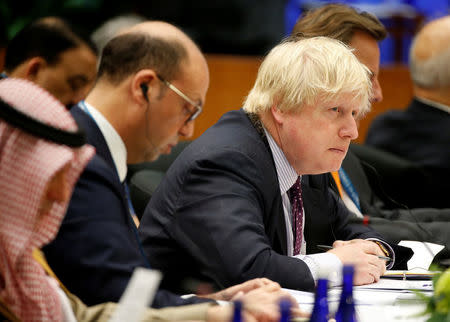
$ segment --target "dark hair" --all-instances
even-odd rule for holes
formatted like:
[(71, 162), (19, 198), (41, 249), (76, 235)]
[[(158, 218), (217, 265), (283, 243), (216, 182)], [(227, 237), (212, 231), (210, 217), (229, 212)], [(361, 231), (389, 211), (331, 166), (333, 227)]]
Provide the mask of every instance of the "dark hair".
[(366, 12), (357, 12), (354, 8), (341, 4), (328, 4), (307, 12), (299, 18), (294, 27), (291, 36), (294, 37), (307, 37), (324, 36), (336, 39), (348, 44), (356, 31), (362, 31), (367, 33), (373, 37), (376, 41), (381, 41), (386, 37), (387, 31), (381, 22), (373, 15)]
[(165, 79), (172, 80), (179, 71), (181, 62), (188, 57), (186, 48), (178, 41), (174, 40), (164, 39), (160, 37), (155, 37), (142, 32), (134, 32), (121, 35), (115, 37), (107, 43), (102, 52), (98, 73), (98, 79), (105, 77), (112, 83), (117, 84), (127, 77), (137, 72), (142, 69), (149, 68), (153, 69)]
[[(7, 43), (7, 31), (6, 26), (4, 20), (5, 19), (0, 19), (0, 49), (6, 47)], [(1, 15), (0, 18), (2, 18)]]
[(60, 18), (56, 17), (45, 17), (37, 20), (31, 23), (18, 32), (8, 44), (5, 59), (5, 71), (12, 72), (15, 68), (28, 59), (34, 57), (41, 57), (45, 59), (47, 63), (51, 65), (56, 64), (59, 60), (60, 54), (70, 49), (77, 48), (84, 45), (91, 49), (94, 54), (96, 54), (95, 46), (87, 39), (73, 29), (67, 22)]

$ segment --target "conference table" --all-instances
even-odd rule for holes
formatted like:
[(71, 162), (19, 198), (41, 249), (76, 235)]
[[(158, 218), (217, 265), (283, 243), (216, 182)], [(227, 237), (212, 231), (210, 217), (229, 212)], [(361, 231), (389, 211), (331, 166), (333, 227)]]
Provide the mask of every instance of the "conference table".
[[(426, 304), (418, 299), (414, 290), (418, 290), (427, 295), (432, 295), (432, 282), (429, 280), (422, 281), (381, 279), (380, 282), (371, 285), (354, 287), (353, 293), (355, 304), (357, 322), (379, 322), (404, 321), (417, 322), (426, 321), (428, 317), (419, 314), (425, 311)], [(310, 293), (286, 289), (291, 295), (295, 297), (302, 310), (307, 312), (311, 312), (314, 304), (314, 294)], [(336, 311), (339, 303), (341, 288), (339, 287), (329, 288), (328, 295), (329, 310), (331, 314)]]

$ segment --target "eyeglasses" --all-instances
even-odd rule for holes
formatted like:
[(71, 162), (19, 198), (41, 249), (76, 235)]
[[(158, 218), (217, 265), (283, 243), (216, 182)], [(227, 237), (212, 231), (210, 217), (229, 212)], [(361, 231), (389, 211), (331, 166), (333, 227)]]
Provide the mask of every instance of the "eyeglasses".
[(201, 105), (191, 99), (185, 94), (180, 90), (168, 81), (164, 79), (161, 75), (157, 74), (157, 76), (160, 80), (162, 82), (169, 88), (182, 98), (191, 105), (194, 106), (195, 110), (193, 111), (189, 111), (190, 113), (189, 117), (185, 122), (187, 123), (196, 119), (201, 113), (203, 109)]

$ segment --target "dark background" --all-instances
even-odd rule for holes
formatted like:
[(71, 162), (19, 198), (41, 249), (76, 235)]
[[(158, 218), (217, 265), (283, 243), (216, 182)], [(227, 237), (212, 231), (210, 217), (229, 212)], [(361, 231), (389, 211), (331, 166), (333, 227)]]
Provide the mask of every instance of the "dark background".
[(200, 46), (204, 52), (246, 55), (263, 55), (289, 33), (301, 12), (328, 2), (343, 2), (369, 12), (376, 14), (388, 28), (390, 35), (381, 45), (381, 64), (400, 62), (406, 63), (408, 50), (412, 36), (424, 22), (449, 14), (450, 0), (362, 0), (333, 1), (303, 0), (141, 0), (40, 0), (36, 1), (0, 0), (0, 45), (4, 46), (5, 42), (26, 24), (35, 18), (51, 15), (61, 16), (78, 28), (86, 35), (90, 34), (106, 20), (118, 15), (134, 13), (149, 19), (160, 19), (177, 25), (189, 34)]

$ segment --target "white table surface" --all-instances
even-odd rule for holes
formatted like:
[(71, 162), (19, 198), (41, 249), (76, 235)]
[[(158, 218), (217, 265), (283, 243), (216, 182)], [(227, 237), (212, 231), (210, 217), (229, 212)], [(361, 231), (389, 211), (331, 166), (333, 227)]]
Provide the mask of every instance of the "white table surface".
[[(415, 293), (410, 290), (401, 288), (407, 284), (401, 283), (404, 281), (396, 281), (398, 285), (397, 289), (389, 289), (373, 288), (355, 287), (353, 293), (356, 306), (356, 311), (358, 322), (383, 322), (398, 321), (419, 322), (426, 321), (427, 316), (417, 316), (425, 310), (425, 304), (414, 299), (416, 298)], [(314, 304), (314, 294), (311, 293), (285, 289), (296, 298), (302, 310), (307, 312), (311, 312)], [(334, 313), (337, 309), (341, 292), (340, 288), (333, 288), (328, 291), (328, 300), (330, 313)], [(428, 281), (423, 282), (426, 286), (424, 289), (431, 289), (428, 285)], [(380, 287), (385, 285), (382, 279)], [(389, 286), (394, 285), (389, 282)], [(427, 294), (433, 294), (428, 291)]]

